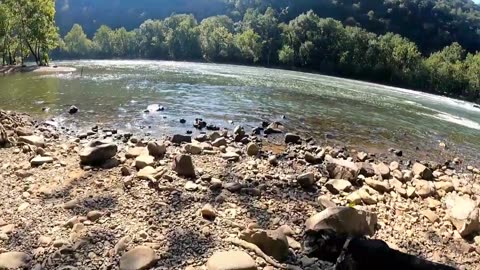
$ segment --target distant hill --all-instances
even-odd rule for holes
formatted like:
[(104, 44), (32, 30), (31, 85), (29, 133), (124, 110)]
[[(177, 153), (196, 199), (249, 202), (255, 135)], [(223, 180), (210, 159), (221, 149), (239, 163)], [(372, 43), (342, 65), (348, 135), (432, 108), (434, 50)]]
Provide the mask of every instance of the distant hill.
[(369, 31), (381, 34), (388, 32), (398, 33), (415, 42), (423, 52), (427, 53), (438, 50), (456, 41), (469, 51), (475, 51), (480, 50), (480, 6), (469, 0), (57, 0), (57, 22), (63, 35), (76, 23), (81, 24), (89, 35), (93, 34), (100, 25), (105, 24), (114, 28), (122, 26), (132, 30), (147, 19), (162, 18), (169, 16), (173, 13), (193, 13), (198, 20), (214, 15), (226, 14), (238, 21), (247, 8), (264, 9), (268, 6), (272, 6), (282, 14), (281, 19), (285, 21), (289, 20), (308, 10), (312, 10), (321, 17), (332, 17), (343, 22), (344, 24), (361, 26)]

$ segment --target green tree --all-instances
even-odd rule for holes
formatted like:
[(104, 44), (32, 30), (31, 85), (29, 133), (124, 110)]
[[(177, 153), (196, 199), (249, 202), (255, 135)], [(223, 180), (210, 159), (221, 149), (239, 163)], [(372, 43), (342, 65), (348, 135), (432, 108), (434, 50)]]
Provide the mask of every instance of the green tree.
[(232, 35), (233, 27), (233, 21), (226, 16), (215, 16), (203, 20), (199, 26), (199, 39), (200, 45), (204, 59), (211, 61), (225, 61), (232, 57), (234, 46), (233, 33)]
[(114, 32), (110, 27), (103, 25), (96, 31), (96, 32), (93, 39), (94, 47), (100, 57), (107, 57), (113, 55), (114, 47), (113, 42), (113, 38)]
[(163, 22), (158, 20), (148, 20), (141, 24), (138, 30), (137, 36), (139, 44), (139, 57), (156, 58), (165, 58), (167, 54), (165, 42), (166, 38), (166, 29)]
[(260, 36), (252, 29), (248, 29), (240, 33), (235, 36), (235, 43), (239, 51), (245, 62), (256, 63), (260, 60), (261, 55), (263, 46)]
[(91, 40), (90, 40), (84, 32), (82, 27), (76, 23), (63, 39), (64, 44), (63, 45), (64, 50), (72, 57), (87, 57), (92, 54), (93, 44)]
[(199, 33), (197, 27), (198, 23), (193, 15), (180, 14), (178, 15), (174, 15), (166, 19), (164, 22), (166, 28), (165, 43), (170, 58), (182, 60), (189, 59), (196, 59), (200, 57), (200, 48), (198, 40)]
[(278, 57), (280, 62), (287, 65), (293, 65), (295, 61), (295, 52), (290, 46), (286, 45), (284, 45), (280, 51), (279, 49), (279, 57)]

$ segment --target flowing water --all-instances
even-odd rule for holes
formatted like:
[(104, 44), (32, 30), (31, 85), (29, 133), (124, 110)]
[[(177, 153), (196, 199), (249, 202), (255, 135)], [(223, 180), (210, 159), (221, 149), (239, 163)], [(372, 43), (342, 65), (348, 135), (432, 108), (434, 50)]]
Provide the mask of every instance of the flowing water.
[[(408, 90), (313, 74), (262, 68), (227, 65), (157, 61), (66, 61), (55, 63), (61, 66), (76, 67), (77, 72), (60, 74), (17, 74), (0, 77), (0, 109), (23, 111), (38, 117), (53, 117), (62, 124), (82, 129), (96, 125), (114, 127), (121, 130), (148, 133), (157, 136), (179, 132), (183, 133), (194, 128), (191, 124), (195, 118), (202, 118), (209, 123), (228, 128), (234, 128), (230, 121), (243, 125), (248, 129), (258, 126), (263, 120), (284, 122), (288, 130), (314, 137), (320, 142), (339, 143), (372, 151), (384, 151), (391, 147), (432, 157), (442, 154), (437, 143), (446, 142), (449, 147), (448, 153), (463, 156), (472, 163), (476, 162), (480, 145), (480, 109), (474, 107), (472, 103)], [(152, 103), (164, 106), (165, 110), (161, 112), (143, 113)], [(80, 108), (80, 112), (72, 116), (66, 112), (72, 103)], [(179, 118), (187, 119), (187, 125), (180, 124)], [(41, 111), (48, 106), (49, 112)]]

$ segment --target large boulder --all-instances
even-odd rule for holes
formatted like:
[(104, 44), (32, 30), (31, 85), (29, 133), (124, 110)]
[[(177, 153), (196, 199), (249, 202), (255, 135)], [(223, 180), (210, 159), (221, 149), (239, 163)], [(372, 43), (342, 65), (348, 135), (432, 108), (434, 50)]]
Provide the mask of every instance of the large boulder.
[(190, 155), (181, 154), (177, 156), (176, 156), (173, 163), (172, 168), (179, 176), (190, 177), (195, 177), (195, 168), (193, 162), (193, 161)]
[(139, 246), (127, 252), (121, 257), (120, 262), (120, 270), (139, 270), (146, 269), (152, 266), (156, 263), (157, 259), (155, 252), (151, 248), (143, 246)]
[(80, 159), (82, 164), (90, 165), (94, 165), (103, 163), (108, 160), (112, 158), (117, 154), (118, 148), (116, 144), (110, 142), (102, 141), (93, 141), (80, 152)]
[(377, 217), (375, 214), (349, 207), (332, 207), (327, 209), (310, 217), (306, 222), (306, 232), (317, 232), (323, 230), (332, 230), (338, 233), (356, 236), (373, 235), (375, 231), (375, 226), (377, 223)]
[(447, 213), (452, 223), (458, 231), (462, 237), (465, 237), (475, 233), (480, 232), (479, 210), (476, 206), (475, 202), (467, 196), (461, 196), (454, 194), (448, 194), (445, 198), (445, 202), (447, 209)]
[(208, 259), (206, 267), (207, 267), (207, 270), (257, 270), (256, 262), (254, 260), (248, 253), (241, 251), (223, 251), (221, 252), (216, 252)]
[(0, 253), (0, 269), (23, 269), (29, 266), (30, 257), (26, 253), (20, 252), (8, 252), (4, 253)]
[(351, 181), (355, 181), (358, 175), (358, 168), (354, 162), (351, 162), (346, 160), (338, 159), (333, 159), (333, 158), (328, 160), (327, 168), (330, 178), (337, 179), (342, 179)]
[(287, 260), (289, 247), (287, 238), (283, 231), (284, 230), (246, 230), (240, 234), (240, 239), (244, 240), (257, 246), (266, 254), (272, 257), (281, 262)]
[(428, 180), (432, 180), (433, 178), (433, 174), (431, 170), (422, 164), (420, 163), (415, 163), (412, 168), (413, 174), (416, 175), (420, 176), (423, 179)]

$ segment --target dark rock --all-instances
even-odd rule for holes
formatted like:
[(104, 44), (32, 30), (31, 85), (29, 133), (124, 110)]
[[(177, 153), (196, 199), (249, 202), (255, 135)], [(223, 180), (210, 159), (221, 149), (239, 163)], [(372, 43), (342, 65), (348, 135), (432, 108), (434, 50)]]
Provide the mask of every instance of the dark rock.
[(195, 177), (195, 169), (191, 156), (182, 154), (177, 156), (176, 156), (173, 163), (172, 168), (178, 175), (186, 177)]
[(297, 177), (297, 181), (302, 188), (311, 188), (315, 183), (315, 177), (313, 173), (305, 173), (303, 174), (302, 174)]
[(72, 105), (69, 109), (69, 114), (76, 114), (79, 110), (76, 106)]
[(210, 124), (211, 125), (207, 125), (206, 128), (207, 130), (212, 131), (219, 131), (220, 129), (220, 127)]
[(284, 127), (281, 123), (277, 122), (273, 122), (265, 128), (264, 133), (265, 134), (270, 134), (283, 133), (284, 129)]
[(240, 191), (243, 187), (243, 185), (237, 182), (232, 182), (228, 183), (224, 183), (222, 187), (229, 191), (234, 193)]
[(361, 175), (368, 177), (371, 177), (375, 175), (375, 171), (371, 164), (367, 162), (358, 162), (360, 163), (356, 163), (356, 164), (359, 169), (358, 174)]
[(195, 119), (195, 122), (193, 126), (197, 129), (202, 129), (206, 127), (207, 125), (208, 124), (204, 121), (202, 120), (204, 119)]
[(171, 139), (171, 142), (176, 144), (187, 143), (191, 143), (192, 141), (191, 136), (188, 136), (179, 134), (175, 134)]
[(195, 140), (197, 140), (199, 142), (204, 142), (208, 140), (208, 136), (205, 134), (201, 134), (197, 136), (196, 135)]
[(357, 166), (352, 162), (340, 159), (330, 159), (332, 160), (328, 160), (327, 169), (329, 173), (330, 178), (339, 179), (343, 179), (351, 181), (355, 181), (359, 171)]
[(285, 142), (286, 144), (293, 143), (291, 144), (296, 144), (300, 143), (301, 139), (302, 138), (298, 135), (290, 133), (287, 133), (285, 136)]
[(187, 123), (186, 122), (186, 120), (184, 119), (180, 119), (180, 123), (183, 124)]

